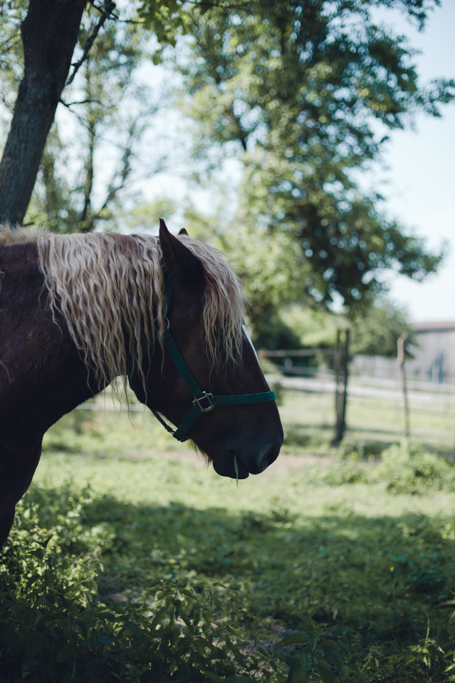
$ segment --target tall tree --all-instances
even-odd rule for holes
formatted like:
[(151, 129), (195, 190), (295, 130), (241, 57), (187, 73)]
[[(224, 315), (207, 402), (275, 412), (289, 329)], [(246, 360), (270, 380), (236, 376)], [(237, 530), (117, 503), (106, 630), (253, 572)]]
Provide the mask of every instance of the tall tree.
[[(85, 62), (100, 32), (106, 23), (120, 20), (120, 13), (113, 0), (22, 0), (3, 0), (0, 10), (0, 44), (6, 48), (1, 61), (11, 69), (12, 81), (20, 81), (9, 130), (0, 164), (0, 223), (7, 221), (14, 225), (22, 222), (29, 203), (46, 143), (64, 87), (71, 83), (78, 70)], [(128, 0), (121, 3), (122, 11), (127, 16), (122, 19), (152, 30), (163, 43), (172, 42), (175, 31), (182, 28), (186, 11), (178, 0)], [(97, 12), (98, 18), (87, 36), (81, 50), (72, 64), (79, 35), (83, 27), (82, 19), (85, 10)], [(20, 55), (21, 70), (8, 58), (10, 54)], [(18, 41), (21, 49), (17, 51)]]
[[(123, 210), (138, 180), (143, 180), (162, 170), (166, 162), (164, 147), (148, 130), (158, 114), (166, 104), (165, 96), (153, 92), (138, 73), (148, 54), (148, 34), (138, 26), (113, 21), (104, 27), (71, 85), (66, 89), (63, 102), (66, 108), (63, 127), (58, 115), (49, 135), (41, 161), (38, 179), (25, 219), (26, 223), (46, 224), (51, 230), (67, 232), (76, 231), (89, 232), (101, 223), (111, 222), (121, 202)], [(87, 12), (83, 20), (79, 41), (84, 46), (97, 20), (93, 13)]]
[[(57, 106), (70, 69), (73, 52), (78, 38), (81, 19), (87, 0), (30, 0), (27, 11), (20, 28), (23, 46), (24, 73), (20, 84), (11, 125), (0, 165), (0, 222), (20, 223), (23, 219), (34, 185), (44, 147), (52, 124)], [(17, 3), (9, 3), (16, 12), (24, 7), (16, 7)]]
[(393, 221), (387, 220), (380, 212), (381, 195), (363, 191), (358, 180), (360, 172), (371, 168), (387, 139), (387, 131), (404, 127), (418, 109), (438, 117), (440, 105), (451, 101), (455, 95), (455, 82), (441, 79), (424, 86), (420, 85), (411, 49), (404, 37), (395, 35), (390, 27), (377, 25), (370, 14), (373, 7), (399, 7), (423, 27), (429, 9), (439, 2), (417, 0), (291, 0), (279, 3), (269, 0), (253, 0), (245, 10), (236, 6), (224, 12), (194, 11), (190, 32), (194, 36), (190, 50), (179, 63), (185, 77), (187, 111), (197, 123), (197, 148), (200, 154), (214, 147), (236, 149), (244, 165), (244, 177), (240, 189), (243, 217), (258, 233), (285, 233), (297, 244), (309, 270), (303, 289), (308, 300), (328, 307), (339, 294), (347, 307), (353, 310), (382, 290), (380, 271), (390, 267), (418, 280), (436, 269), (442, 255), (430, 253), (422, 242)]

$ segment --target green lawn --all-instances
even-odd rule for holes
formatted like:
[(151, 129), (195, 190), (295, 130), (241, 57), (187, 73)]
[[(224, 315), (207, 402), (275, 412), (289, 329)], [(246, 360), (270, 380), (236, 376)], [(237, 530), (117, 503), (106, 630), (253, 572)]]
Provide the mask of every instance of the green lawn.
[[(358, 410), (359, 429), (347, 434), (352, 443), (334, 451), (324, 444), (329, 437), (330, 408), (310, 397), (289, 393), (281, 410), (288, 439), (282, 457), (263, 474), (238, 483), (219, 477), (194, 453), (168, 437), (147, 412), (126, 413), (79, 410), (64, 418), (46, 437), (45, 451), (15, 530), (16, 562), (31, 563), (30, 557), (20, 559), (26, 533), (54, 535), (46, 552), (54, 553), (62, 577), (77, 566), (82, 586), (85, 571), (90, 575), (96, 603), (115, 611), (129, 608), (156, 615), (157, 586), (188, 587), (194, 596), (212, 596), (207, 620), (219, 635), (233, 625), (244, 644), (217, 669), (193, 678), (151, 677), (122, 673), (122, 680), (286, 681), (454, 681), (453, 664), (452, 602), (455, 589), (455, 469), (438, 456), (415, 448), (387, 450), (381, 458), (377, 441), (371, 447), (365, 436), (376, 419)], [(239, 676), (228, 669), (248, 651), (249, 661), (238, 665)], [(285, 637), (296, 643), (278, 650), (272, 646)], [(192, 633), (182, 620), (179, 635)], [(217, 642), (229, 644), (229, 636), (222, 635)], [(99, 680), (86, 675), (73, 680)], [(19, 570), (10, 558), (11, 572)], [(81, 601), (82, 592), (73, 599)]]
[[(317, 448), (321, 443), (324, 449), (333, 437), (334, 413), (334, 398), (330, 393), (321, 394), (286, 391), (284, 397), (284, 404), (281, 408), (282, 418), (288, 435), (285, 452), (294, 452), (296, 447)], [(401, 401), (367, 397), (350, 396), (348, 400), (346, 441), (355, 444), (376, 444), (383, 447), (401, 440), (403, 432), (403, 413)], [(455, 448), (455, 403), (438, 399), (432, 402), (412, 401), (410, 407), (410, 419), (411, 439), (421, 443), (431, 450), (436, 449), (453, 459)]]

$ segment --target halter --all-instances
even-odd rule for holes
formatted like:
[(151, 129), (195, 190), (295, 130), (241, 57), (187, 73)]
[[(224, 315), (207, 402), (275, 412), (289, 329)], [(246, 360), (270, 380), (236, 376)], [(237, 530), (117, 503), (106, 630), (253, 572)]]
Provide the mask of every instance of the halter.
[(198, 417), (203, 413), (207, 413), (219, 406), (238, 405), (243, 405), (268, 402), (276, 400), (276, 396), (274, 391), (235, 395), (214, 395), (201, 389), (193, 376), (180, 352), (170, 331), (167, 315), (171, 303), (175, 280), (173, 275), (167, 274), (165, 281), (165, 312), (167, 327), (163, 332), (162, 339), (163, 343), (175, 364), (179, 372), (193, 395), (193, 406), (175, 431), (164, 420), (158, 412), (152, 410), (153, 414), (172, 436), (182, 442), (188, 439), (186, 435)]

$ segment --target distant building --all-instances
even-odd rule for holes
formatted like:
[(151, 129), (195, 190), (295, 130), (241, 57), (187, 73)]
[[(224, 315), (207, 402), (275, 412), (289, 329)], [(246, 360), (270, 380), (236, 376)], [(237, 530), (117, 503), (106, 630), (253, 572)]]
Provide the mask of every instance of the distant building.
[[(411, 380), (438, 383), (455, 383), (455, 322), (429, 322), (413, 323), (418, 333), (418, 340), (419, 346), (410, 348), (414, 358), (407, 361), (406, 365), (407, 377)], [(365, 376), (388, 379), (398, 379), (398, 374), (397, 360), (378, 356), (354, 356), (352, 363), (354, 373)]]

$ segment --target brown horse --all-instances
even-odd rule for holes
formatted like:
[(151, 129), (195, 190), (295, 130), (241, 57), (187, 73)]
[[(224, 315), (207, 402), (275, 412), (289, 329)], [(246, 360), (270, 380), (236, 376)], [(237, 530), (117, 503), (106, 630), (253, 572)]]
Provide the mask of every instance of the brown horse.
[(42, 438), (47, 429), (68, 412), (103, 389), (118, 375), (127, 380), (138, 399), (179, 427), (177, 438), (191, 438), (221, 476), (244, 478), (261, 472), (277, 458), (284, 437), (278, 412), (243, 325), (242, 293), (236, 276), (218, 252), (187, 236), (185, 231), (174, 237), (161, 221), (159, 239), (143, 235), (93, 234), (55, 235), (2, 228), (0, 240), (0, 548), (10, 532), (16, 504), (28, 488), (40, 458)]

